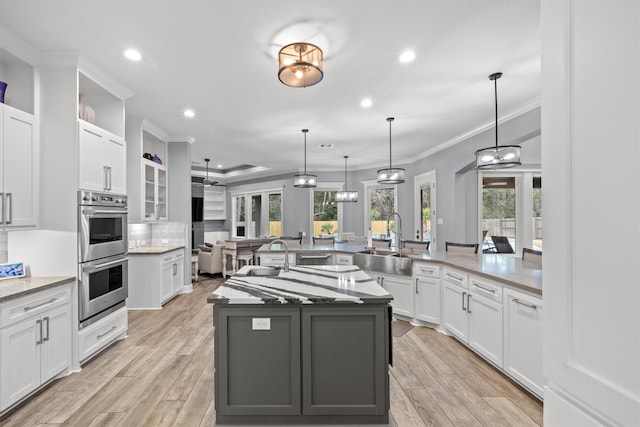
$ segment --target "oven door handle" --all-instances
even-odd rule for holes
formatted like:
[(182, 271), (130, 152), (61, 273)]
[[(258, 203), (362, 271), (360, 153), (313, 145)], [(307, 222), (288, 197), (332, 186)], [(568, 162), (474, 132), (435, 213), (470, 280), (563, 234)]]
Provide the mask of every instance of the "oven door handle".
[(125, 258), (124, 258), (108, 262), (100, 264), (87, 268), (88, 271), (92, 271), (104, 268), (110, 266), (123, 263), (124, 262), (128, 261), (128, 257), (127, 257)]
[(128, 210), (112, 210), (102, 209), (98, 210), (94, 209), (84, 209), (82, 212), (83, 215), (90, 216), (92, 215), (119, 214), (125, 215), (128, 214)]

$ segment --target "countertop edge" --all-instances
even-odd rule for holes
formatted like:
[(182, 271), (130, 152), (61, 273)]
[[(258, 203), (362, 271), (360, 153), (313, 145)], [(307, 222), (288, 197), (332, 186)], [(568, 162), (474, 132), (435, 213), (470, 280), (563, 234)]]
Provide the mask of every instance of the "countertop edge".
[(180, 245), (176, 246), (146, 246), (128, 250), (128, 255), (155, 255), (162, 254), (176, 250), (185, 248), (185, 245)]
[(0, 303), (26, 295), (37, 292), (42, 290), (60, 285), (76, 280), (76, 277), (70, 276), (47, 276), (43, 277), (32, 277), (16, 279), (9, 279), (6, 281), (0, 282)]

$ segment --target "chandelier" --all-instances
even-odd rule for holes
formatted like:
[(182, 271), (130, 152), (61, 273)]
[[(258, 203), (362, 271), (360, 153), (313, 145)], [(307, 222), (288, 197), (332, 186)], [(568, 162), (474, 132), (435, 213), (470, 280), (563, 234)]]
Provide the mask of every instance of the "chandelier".
[(323, 77), (323, 72), (322, 68), (323, 60), (323, 51), (317, 46), (309, 43), (299, 42), (284, 46), (279, 52), (278, 56), (279, 62), (279, 69), (278, 76), (280, 81), (287, 86), (296, 87), (304, 87), (311, 86), (321, 81)]

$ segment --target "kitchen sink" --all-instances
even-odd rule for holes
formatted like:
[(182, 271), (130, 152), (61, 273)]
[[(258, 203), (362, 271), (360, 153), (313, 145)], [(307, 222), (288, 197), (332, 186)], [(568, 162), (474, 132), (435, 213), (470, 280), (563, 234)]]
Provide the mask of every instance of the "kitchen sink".
[(282, 269), (278, 268), (268, 268), (262, 267), (260, 268), (253, 268), (246, 273), (246, 276), (264, 277), (275, 276), (279, 275)]
[(395, 275), (412, 276), (412, 259), (407, 257), (400, 257), (398, 253), (389, 253), (388, 255), (384, 255), (368, 253), (357, 253), (353, 255), (353, 263), (363, 270), (377, 272), (385, 274)]

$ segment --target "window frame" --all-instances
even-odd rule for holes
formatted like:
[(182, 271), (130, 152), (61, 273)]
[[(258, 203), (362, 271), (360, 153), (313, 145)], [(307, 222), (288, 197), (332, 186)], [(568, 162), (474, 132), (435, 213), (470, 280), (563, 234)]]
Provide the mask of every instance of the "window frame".
[[(309, 240), (311, 242), (314, 235), (314, 193), (317, 191), (342, 191), (344, 188), (344, 182), (318, 182), (316, 187), (309, 190), (309, 228), (308, 232)], [(343, 203), (336, 202), (338, 206), (337, 210), (338, 222), (338, 229), (336, 233), (338, 237), (343, 231)]]
[(394, 212), (398, 212), (398, 184), (379, 184), (377, 181), (371, 180), (369, 181), (363, 181), (364, 189), (364, 204), (363, 209), (364, 225), (364, 229), (367, 236), (372, 236), (371, 225), (371, 214), (370, 209), (371, 199), (370, 194), (371, 190), (392, 188), (394, 193)]
[[(276, 194), (280, 194), (281, 208), (281, 213), (284, 212), (284, 187), (271, 188), (252, 191), (239, 191), (230, 193), (232, 209), (231, 216), (232, 223), (231, 226), (231, 238), (246, 239), (261, 237), (262, 236), (256, 236), (251, 226), (252, 220), (251, 214), (252, 206), (252, 198), (257, 195), (261, 196), (260, 223), (260, 230), (269, 230), (269, 195)], [(245, 236), (237, 236), (237, 226), (240, 225), (236, 222), (237, 214), (237, 210), (235, 200), (236, 197), (244, 197), (244, 211), (245, 219), (244, 223), (245, 229)], [(282, 215), (281, 225), (284, 230), (284, 215)]]

